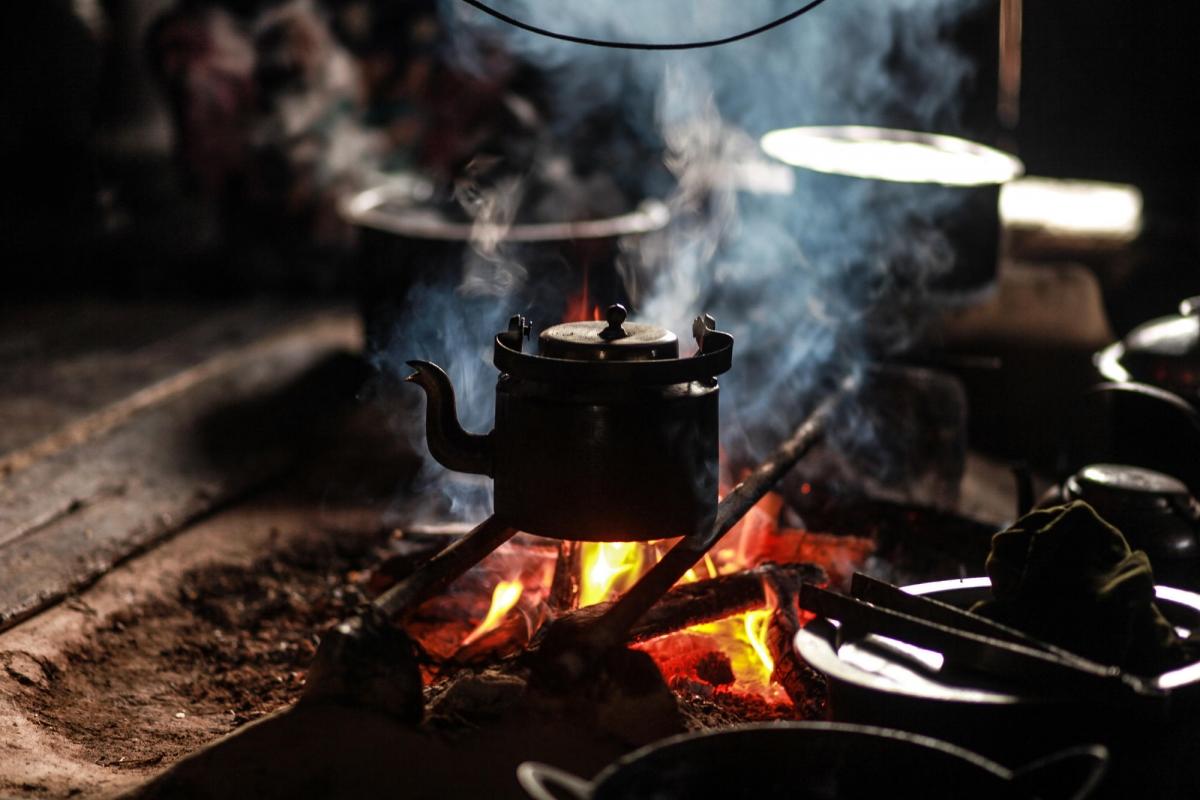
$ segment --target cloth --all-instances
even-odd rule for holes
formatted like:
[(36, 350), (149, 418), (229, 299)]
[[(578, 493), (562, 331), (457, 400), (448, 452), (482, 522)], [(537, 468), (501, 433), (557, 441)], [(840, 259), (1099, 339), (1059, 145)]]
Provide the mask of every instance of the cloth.
[(1154, 603), (1154, 581), (1150, 561), (1143, 551), (1132, 551), (1121, 532), (1101, 518), (1090, 505), (1077, 500), (1066, 505), (1035, 510), (994, 536), (986, 564), (994, 599), (977, 604), (972, 611), (1089, 658), (1140, 675), (1159, 674), (1189, 662), (1193, 648), (1181, 639)]

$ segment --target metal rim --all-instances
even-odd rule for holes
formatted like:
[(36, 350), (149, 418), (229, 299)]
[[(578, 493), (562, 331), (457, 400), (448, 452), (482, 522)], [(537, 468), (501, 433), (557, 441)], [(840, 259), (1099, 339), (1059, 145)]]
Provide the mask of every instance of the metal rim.
[(581, 361), (526, 354), (521, 351), (522, 334), (518, 331), (506, 331), (495, 336), (494, 364), (502, 372), (526, 379), (550, 383), (562, 382), (604, 384), (665, 385), (712, 379), (729, 370), (732, 365), (733, 338), (728, 334), (712, 330), (706, 337), (704, 350), (693, 357), (636, 361)]
[[(1013, 155), (973, 141), (953, 136), (901, 129), (856, 125), (802, 126), (769, 131), (761, 138), (761, 146), (772, 157), (796, 167), (829, 174), (865, 179), (904, 183), (920, 183), (967, 188), (1001, 185), (1024, 174), (1024, 164)], [(811, 152), (813, 148), (799, 149), (794, 146), (797, 140), (809, 140), (812, 144), (823, 143), (834, 146), (865, 142), (886, 143), (900, 145), (921, 145), (948, 157), (965, 156), (989, 162), (989, 176), (977, 179), (966, 179), (949, 175), (939, 178), (906, 176), (896, 177), (874, 174), (848, 160), (841, 162), (836, 170), (807, 157), (795, 158), (795, 152)]]
[(413, 205), (410, 213), (399, 214), (379, 208), (387, 201), (405, 199), (394, 188), (380, 187), (363, 191), (345, 198), (338, 205), (343, 217), (353, 224), (409, 238), (445, 241), (469, 241), (478, 239), (511, 242), (545, 242), (610, 238), (627, 235), (645, 234), (664, 228), (669, 221), (670, 215), (666, 205), (658, 200), (645, 200), (635, 211), (609, 218), (557, 223), (514, 224), (510, 226), (453, 222), (443, 219), (435, 210)]
[(665, 749), (684, 746), (692, 741), (734, 736), (748, 732), (771, 731), (786, 731), (809, 732), (814, 735), (855, 736), (879, 738), (912, 745), (969, 763), (1001, 780), (1010, 781), (1014, 773), (1005, 767), (975, 752), (942, 740), (920, 734), (883, 727), (839, 722), (769, 722), (765, 723), (747, 723), (713, 731), (695, 732), (676, 735), (640, 748), (615, 761), (598, 774), (592, 784), (594, 792), (600, 791), (605, 782), (642, 759)]

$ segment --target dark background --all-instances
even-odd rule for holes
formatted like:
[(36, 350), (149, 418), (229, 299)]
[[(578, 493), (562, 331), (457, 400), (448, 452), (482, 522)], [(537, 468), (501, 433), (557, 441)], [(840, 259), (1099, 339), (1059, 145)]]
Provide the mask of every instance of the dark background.
[[(258, 293), (309, 295), (352, 292), (354, 241), (348, 232), (314, 235), (330, 214), (327, 200), (281, 212), (277, 198), (293, 190), (286, 158), (251, 203), (244, 186), (205, 187), (180, 153), (179, 104), (152, 40), (165, 15), (195, 13), (204, 4), (111, 0), (92, 2), (6, 2), (0, 15), (0, 258), (4, 266), (7, 304), (38, 296), (76, 294), (237, 296)], [(1012, 139), (1031, 174), (1130, 182), (1143, 189), (1147, 223), (1133, 266), (1117, 278), (1104, 279), (1110, 314), (1119, 332), (1152, 314), (1169, 312), (1181, 296), (1200, 291), (1196, 257), (1200, 212), (1200, 162), (1195, 123), (1200, 87), (1196, 54), (1200, 30), (1189, 4), (1057, 2), (1025, 2), (1021, 114)], [(487, 91), (438, 67), (437, 33), (412, 34), (437, 16), (432, 3), (339, 2), (322, 5), (339, 43), (375, 77), (362, 111), (369, 124), (395, 130), (399, 149), (428, 160), (435, 109), (429, 87), (449, 106), (487, 107)], [(267, 3), (224, 3), (234, 17), (249, 18)], [(352, 24), (363, 7), (373, 22), (366, 33)], [(405, 114), (420, 131), (404, 139)]]

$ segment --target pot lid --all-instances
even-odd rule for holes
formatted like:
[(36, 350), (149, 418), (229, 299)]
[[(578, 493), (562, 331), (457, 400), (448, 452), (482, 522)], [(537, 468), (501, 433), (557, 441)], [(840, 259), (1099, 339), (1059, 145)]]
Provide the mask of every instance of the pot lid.
[(545, 357), (580, 361), (636, 361), (676, 359), (679, 353), (677, 337), (670, 331), (651, 324), (627, 322), (627, 310), (620, 303), (608, 307), (605, 321), (590, 321), (563, 323), (547, 329), (539, 335), (539, 354)]
[(1119, 508), (1164, 508), (1189, 503), (1191, 494), (1183, 482), (1167, 474), (1135, 466), (1114, 464), (1094, 464), (1084, 468), (1067, 480), (1065, 487), (1067, 496), (1084, 500), (1099, 510)]
[(1144, 352), (1162, 357), (1179, 358), (1200, 361), (1200, 296), (1184, 300), (1180, 305), (1180, 315), (1158, 318), (1137, 327), (1125, 337), (1125, 349), (1128, 354)]
[(1138, 380), (1177, 391), (1192, 390), (1200, 377), (1200, 296), (1182, 301), (1179, 316), (1167, 316), (1152, 320), (1133, 329), (1123, 340), (1101, 352), (1098, 363), (1106, 378), (1120, 380)]

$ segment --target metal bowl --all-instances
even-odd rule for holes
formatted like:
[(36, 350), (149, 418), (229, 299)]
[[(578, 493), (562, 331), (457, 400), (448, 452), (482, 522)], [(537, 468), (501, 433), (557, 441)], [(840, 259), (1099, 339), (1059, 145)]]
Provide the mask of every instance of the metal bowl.
[[(942, 654), (872, 635), (856, 641), (840, 642), (836, 624), (819, 618), (798, 633), (794, 643), (799, 656), (828, 678), (831, 714), (834, 720), (908, 730), (950, 741), (1005, 763), (1021, 763), (1046, 752), (1082, 742), (1102, 741), (1114, 751), (1115, 785), (1138, 786), (1148, 773), (1172, 785), (1193, 780), (1177, 767), (1181, 744), (1195, 740), (1200, 694), (1200, 661), (1148, 679), (1168, 696), (1151, 710), (1113, 705), (1026, 686), (1017, 687), (980, 679), (969, 683), (939, 675)], [(1168, 586), (1155, 586), (1159, 609), (1184, 637), (1200, 629), (1200, 594)], [(932, 582), (904, 587), (908, 591), (962, 607), (990, 597), (990, 579), (983, 577)], [(1167, 792), (1161, 796), (1194, 796)], [(1193, 781), (1200, 788), (1200, 773)]]

